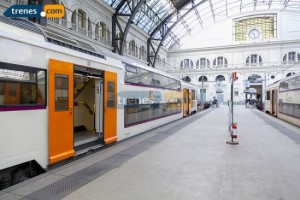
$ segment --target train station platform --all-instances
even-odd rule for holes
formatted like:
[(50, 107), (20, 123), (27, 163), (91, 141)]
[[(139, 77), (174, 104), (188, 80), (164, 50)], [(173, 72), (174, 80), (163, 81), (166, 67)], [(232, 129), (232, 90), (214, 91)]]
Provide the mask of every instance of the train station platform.
[(145, 200), (162, 199), (167, 200), (182, 199), (191, 200), (195, 199), (212, 200), (295, 200), (300, 199), (300, 129), (292, 125), (286, 123), (255, 109), (248, 109), (243, 106), (235, 107), (235, 120), (238, 124), (238, 139), (239, 145), (230, 145), (225, 143), (230, 139), (228, 129), (228, 107), (224, 107), (206, 110), (191, 116), (166, 125), (94, 153), (45, 173), (39, 176), (6, 189), (0, 192), (0, 200), (46, 200), (50, 199), (79, 200)]

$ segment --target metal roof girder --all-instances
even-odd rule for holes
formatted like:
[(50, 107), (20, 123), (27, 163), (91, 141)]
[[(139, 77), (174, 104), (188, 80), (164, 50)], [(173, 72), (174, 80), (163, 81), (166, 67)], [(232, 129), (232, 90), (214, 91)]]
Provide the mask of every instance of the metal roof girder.
[[(113, 52), (118, 52), (120, 55), (120, 48), (118, 46), (118, 42), (119, 40), (123, 40), (123, 37), (124, 33), (122, 28), (118, 20), (117, 14), (113, 14), (112, 19), (112, 45), (114, 49), (113, 48)], [(122, 37), (117, 37), (117, 27), (118, 29), (122, 35)]]
[[(167, 28), (169, 29), (165, 32), (165, 35), (162, 35), (162, 39), (158, 46), (156, 51), (155, 52), (154, 58), (154, 62), (152, 66), (154, 67), (155, 65), (155, 59), (157, 56), (160, 48), (163, 44), (163, 40), (164, 41), (166, 37), (177, 24), (180, 20), (177, 20), (176, 22), (171, 25), (172, 26)], [(183, 18), (188, 14), (196, 7), (198, 7), (198, 6), (203, 4), (205, 2), (209, 0), (201, 0), (203, 1), (199, 2), (191, 7), (188, 11), (181, 16)], [(160, 30), (160, 26), (161, 26), (166, 23), (161, 23), (150, 35), (150, 39), (148, 39), (148, 41), (154, 36), (156, 32)], [(172, 17), (170, 16), (169, 16), (168, 20)]]
[(122, 0), (118, 5), (115, 10), (117, 11), (114, 13), (118, 13), (123, 6), (127, 1), (128, 0)]
[(255, 11), (257, 4), (257, 0), (253, 0), (254, 7), (254, 11)]
[(283, 2), (284, 6), (283, 9), (285, 9), (288, 5), (290, 1), (291, 0), (284, 0), (284, 4)]
[(122, 41), (120, 49), (120, 55), (123, 55), (124, 47), (126, 44), (125, 45), (127, 35), (129, 31), (131, 24), (133, 21), (134, 17), (138, 12), (140, 8), (146, 1), (147, 0), (140, 0), (135, 7), (134, 7), (130, 17), (127, 22), (125, 27)]
[[(123, 0), (118, 6), (116, 12), (113, 16), (113, 21), (112, 25), (113, 27), (112, 29), (114, 53), (115, 52), (119, 51), (117, 52), (121, 55), (123, 55), (125, 44), (126, 46), (126, 38), (129, 31), (131, 25), (135, 16), (139, 11), (141, 7), (146, 1), (147, 0), (139, 0), (141, 1), (135, 0), (129, 1)], [(136, 6), (132, 9), (132, 11), (130, 15), (128, 14), (118, 13), (118, 12), (122, 7), (125, 3), (126, 1), (128, 4), (132, 3), (132, 6)], [(129, 16), (129, 18), (124, 29), (124, 31), (122, 28), (118, 20), (118, 16)], [(122, 37), (117, 38), (116, 27), (118, 27), (121, 33), (122, 33)], [(115, 42), (119, 40), (121, 40), (121, 44), (119, 49), (118, 47), (118, 43), (117, 42)]]
[(272, 4), (272, 0), (270, 0), (268, 4), (269, 6), (269, 10)]
[(209, 0), (211, 10), (214, 21), (215, 23), (215, 15), (213, 7), (212, 2), (213, 1)]

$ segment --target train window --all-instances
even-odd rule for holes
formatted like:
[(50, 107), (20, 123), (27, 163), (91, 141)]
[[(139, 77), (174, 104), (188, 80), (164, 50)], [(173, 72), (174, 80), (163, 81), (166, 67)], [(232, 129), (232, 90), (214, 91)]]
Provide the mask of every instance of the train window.
[[(0, 106), (5, 108), (4, 110), (9, 110), (11, 109), (6, 109), (10, 107), (14, 110), (18, 110), (17, 106), (27, 106), (28, 110), (32, 106), (40, 105), (45, 106), (46, 104), (46, 70), (30, 67), (0, 62)], [(25, 108), (19, 108), (23, 110)]]
[(281, 82), (279, 86), (279, 90), (282, 91), (289, 90), (289, 86), (288, 82)]
[(150, 86), (162, 88), (167, 89), (177, 90), (181, 90), (181, 86), (180, 82), (174, 79), (167, 77), (163, 76), (163, 75), (156, 73), (140, 68), (124, 63), (126, 71), (125, 74), (125, 82), (128, 83), (136, 83), (142, 86)]
[(69, 75), (55, 74), (55, 111), (68, 111), (69, 109)]
[(161, 81), (161, 86), (164, 88), (170, 88), (170, 84), (172, 79), (169, 78), (164, 76), (162, 76), (160, 77)]
[(0, 95), (4, 95), (4, 89), (5, 83), (4, 82), (0, 82)]
[(124, 126), (127, 127), (140, 124), (146, 122), (169, 116), (174, 114), (178, 114), (181, 113), (182, 109), (182, 103), (180, 102), (171, 102), (167, 103), (159, 103), (145, 104), (125, 105), (125, 109), (124, 116), (125, 117)]
[(130, 66), (126, 66), (126, 71), (129, 72), (136, 74), (137, 74), (137, 68), (135, 67)]
[(106, 91), (108, 91), (107, 96), (107, 107), (112, 108), (116, 107), (115, 106), (115, 83), (111, 81), (108, 81), (107, 86), (108, 90)]
[(126, 82), (135, 83), (139, 83), (138, 69), (136, 67), (126, 66), (125, 81)]
[(290, 87), (289, 89), (292, 90), (296, 90), (300, 88), (300, 76), (296, 77), (295, 77), (287, 81)]
[(9, 95), (12, 96), (16, 96), (17, 92), (17, 83), (10, 83), (9, 91)]
[(160, 87), (160, 81), (155, 79), (152, 79), (151, 84), (153, 86)]
[(300, 105), (296, 98), (292, 98), (298, 96), (298, 92), (300, 87), (300, 76), (298, 76), (286, 80), (280, 83), (279, 88), (280, 88), (280, 92), (285, 94), (280, 94), (285, 98), (279, 99), (279, 112), (286, 115), (297, 118), (300, 118)]
[(282, 92), (283, 91), (296, 90), (300, 88), (300, 76), (296, 77), (295, 77), (285, 81), (281, 82), (279, 86), (279, 90)]
[(153, 72), (153, 76), (152, 80), (151, 85), (157, 87), (163, 87), (161, 84), (162, 76), (160, 74), (154, 73)]
[(153, 72), (147, 70), (141, 69), (139, 69), (139, 75), (140, 79), (139, 83), (145, 85), (152, 85), (151, 81), (153, 76)]

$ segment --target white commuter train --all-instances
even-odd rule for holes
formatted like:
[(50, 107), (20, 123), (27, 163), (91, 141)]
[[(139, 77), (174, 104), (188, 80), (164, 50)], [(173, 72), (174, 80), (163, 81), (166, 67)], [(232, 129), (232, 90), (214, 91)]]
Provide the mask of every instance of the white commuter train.
[(40, 173), (49, 166), (79, 154), (92, 148), (116, 142), (178, 119), (196, 112), (195, 97), (196, 87), (190, 84), (184, 84), (181, 80), (162, 71), (129, 62), (125, 62), (99, 54), (91, 45), (65, 37), (58, 33), (24, 20), (18, 20), (8, 19), (0, 16), (0, 136), (0, 190), (14, 184), (23, 181)]
[(300, 73), (298, 73), (293, 75), (269, 85), (266, 90), (265, 111), (266, 112), (276, 117), (300, 127)]

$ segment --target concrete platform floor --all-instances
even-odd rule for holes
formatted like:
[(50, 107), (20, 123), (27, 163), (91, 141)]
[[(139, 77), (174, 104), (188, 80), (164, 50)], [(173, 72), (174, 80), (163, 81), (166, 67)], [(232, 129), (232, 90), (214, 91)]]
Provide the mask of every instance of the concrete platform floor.
[(29, 200), (48, 199), (81, 200), (155, 200), (160, 199), (169, 200), (197, 200), (296, 200), (300, 199), (300, 129), (254, 109), (247, 109), (243, 107), (235, 107), (235, 120), (238, 124), (238, 137), (239, 145), (232, 146), (225, 143), (229, 140), (228, 123), (228, 107), (222, 107), (203, 111), (195, 115), (165, 126), (98, 152), (10, 188), (0, 192), (0, 200), (23, 199)]

